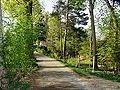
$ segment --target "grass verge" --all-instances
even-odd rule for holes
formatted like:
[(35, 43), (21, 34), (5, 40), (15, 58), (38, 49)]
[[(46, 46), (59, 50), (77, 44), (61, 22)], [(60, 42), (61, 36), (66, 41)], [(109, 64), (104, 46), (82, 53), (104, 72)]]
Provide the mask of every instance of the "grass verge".
[(81, 66), (78, 68), (75, 67), (75, 62), (72, 63), (73, 60), (70, 61), (69, 59), (70, 62), (65, 63), (61, 60), (62, 63), (66, 65), (65, 66), (69, 67), (70, 68), (81, 76), (88, 77), (91, 75), (93, 75), (104, 79), (113, 81), (114, 82), (120, 82), (120, 76), (117, 76), (113, 74), (113, 73), (108, 71), (106, 72), (107, 71), (103, 71), (97, 70), (99, 71), (92, 72), (92, 66), (91, 68), (88, 64), (82, 63), (81, 62)]

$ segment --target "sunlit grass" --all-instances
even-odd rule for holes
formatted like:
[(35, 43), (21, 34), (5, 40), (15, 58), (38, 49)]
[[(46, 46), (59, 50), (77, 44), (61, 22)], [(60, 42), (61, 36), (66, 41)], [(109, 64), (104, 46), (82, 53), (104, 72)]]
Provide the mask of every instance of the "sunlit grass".
[(93, 75), (104, 79), (113, 81), (114, 82), (120, 82), (120, 76), (117, 76), (113, 74), (113, 73), (108, 71), (106, 72), (107, 71), (102, 71), (98, 70), (94, 72), (92, 72), (92, 67), (89, 65), (93, 62), (88, 61), (90, 62), (83, 62), (85, 61), (80, 62), (80, 67), (78, 68), (75, 67), (75, 63), (76, 65), (75, 61), (74, 63), (75, 59), (71, 59), (73, 58), (69, 59), (70, 60), (66, 63), (63, 62), (65, 65), (66, 66), (70, 68), (81, 76), (85, 77), (89, 77), (89, 75)]

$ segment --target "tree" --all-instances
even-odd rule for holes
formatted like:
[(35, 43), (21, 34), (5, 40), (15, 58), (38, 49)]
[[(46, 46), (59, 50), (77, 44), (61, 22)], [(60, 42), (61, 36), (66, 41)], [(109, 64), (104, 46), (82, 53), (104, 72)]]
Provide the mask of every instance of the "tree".
[(120, 30), (117, 19), (114, 9), (112, 5), (109, 4), (111, 3), (107, 0), (105, 0), (106, 4), (108, 7), (110, 11), (110, 15), (112, 18), (113, 25), (111, 26), (113, 26), (114, 34), (114, 44), (115, 42), (114, 46), (113, 50), (114, 48), (114, 55), (113, 56), (116, 64), (114, 65), (116, 65), (115, 72), (117, 75), (119, 71), (120, 62), (119, 61), (119, 56), (118, 45), (119, 41), (118, 43), (119, 39), (118, 37), (119, 35), (119, 30)]
[(47, 43), (46, 41), (46, 46), (47, 46), (50, 51), (51, 49), (51, 52), (55, 58), (55, 54), (59, 54), (60, 49), (59, 46), (60, 42), (59, 41), (59, 37), (60, 25), (59, 27), (60, 23), (59, 25), (59, 20), (56, 15), (52, 15), (48, 20), (48, 26), (47, 39), (46, 38)]
[(58, 0), (57, 5), (55, 5), (53, 15), (54, 13), (55, 17), (56, 15), (59, 21), (59, 24), (60, 28), (59, 33), (60, 47), (60, 54), (62, 59), (63, 55), (63, 42), (61, 41), (63, 41), (62, 37), (63, 35), (62, 34), (64, 29), (62, 27), (62, 19), (64, 18), (60, 17), (63, 15), (64, 10), (63, 9), (65, 5), (63, 4), (65, 4), (62, 0)]
[[(100, 12), (95, 12), (96, 16), (95, 15), (97, 22), (96, 24), (98, 29), (97, 31), (99, 32), (99, 37), (97, 39), (97, 46), (98, 64), (100, 64), (103, 69), (106, 70), (115, 70), (116, 68), (116, 62), (119, 64), (120, 63), (116, 61), (120, 58), (119, 57), (117, 54), (120, 51), (119, 46), (119, 41), (120, 43), (119, 39), (117, 39), (117, 43), (116, 40), (115, 36), (116, 34), (115, 35), (116, 31), (117, 30), (119, 35), (119, 28), (118, 31), (115, 27), (114, 24), (115, 26), (114, 21), (116, 20), (113, 20), (113, 16), (112, 16), (110, 11), (111, 11), (108, 7), (105, 1), (106, 0), (102, 1), (104, 0), (100, 0), (96, 1), (96, 6), (100, 5), (98, 6), (100, 7), (96, 7), (95, 10), (98, 9), (96, 10)], [(119, 20), (119, 9), (117, 8), (118, 4), (111, 1), (109, 1), (111, 5), (114, 10), (114, 13), (117, 20), (116, 19), (118, 25), (119, 23), (120, 25)], [(117, 38), (119, 38), (120, 38), (118, 34)], [(115, 60), (116, 56), (117, 55), (117, 59), (116, 58)], [(117, 47), (115, 46), (118, 45)]]
[[(58, 0), (57, 5), (55, 5), (53, 13), (50, 15), (56, 17), (57, 21), (58, 19), (58, 23), (56, 23), (56, 25), (59, 24), (59, 29), (55, 29), (58, 30), (56, 35), (58, 34), (58, 36), (56, 36), (58, 39), (58, 40), (54, 42), (61, 43), (59, 44), (60, 49), (60, 53), (63, 51), (63, 54), (60, 54), (58, 56), (62, 56), (64, 60), (65, 63), (66, 61), (66, 60), (70, 55), (70, 57), (78, 55), (78, 53), (80, 49), (80, 42), (82, 41), (81, 38), (83, 38), (86, 33), (81, 26), (77, 27), (75, 26), (78, 25), (87, 25), (87, 21), (88, 19), (87, 14), (84, 13), (85, 8), (84, 5), (80, 7), (77, 7), (76, 4), (78, 5), (82, 5), (80, 4), (83, 3), (78, 0), (77, 1), (75, 0), (69, 0), (61, 1), (63, 0)], [(53, 32), (51, 35), (52, 36)], [(63, 46), (63, 50), (62, 49)], [(57, 52), (59, 52), (58, 50)], [(63, 42), (63, 45), (62, 44)]]
[(91, 18), (90, 17), (91, 23), (92, 34), (93, 46), (93, 71), (98, 68), (97, 65), (97, 58), (96, 45), (96, 34), (95, 30), (94, 17), (94, 12), (93, 14), (95, 0), (89, 0), (89, 7), (90, 9), (89, 10)]
[(69, 17), (68, 19), (69, 11), (69, 0), (67, 0), (66, 13), (66, 26), (64, 34), (64, 38), (63, 49), (63, 54), (64, 62), (66, 62), (66, 43), (67, 33), (69, 29)]
[(88, 35), (87, 32), (88, 31), (81, 27), (77, 28), (79, 27), (71, 27), (70, 31), (68, 32), (68, 36), (67, 43), (68, 41), (67, 46), (67, 56), (70, 56), (68, 58), (74, 57), (74, 58), (78, 56), (79, 55), (83, 56), (82, 55), (81, 53), (82, 53), (84, 49), (81, 47), (85, 47), (82, 45), (84, 41), (85, 43), (86, 41), (86, 39)]

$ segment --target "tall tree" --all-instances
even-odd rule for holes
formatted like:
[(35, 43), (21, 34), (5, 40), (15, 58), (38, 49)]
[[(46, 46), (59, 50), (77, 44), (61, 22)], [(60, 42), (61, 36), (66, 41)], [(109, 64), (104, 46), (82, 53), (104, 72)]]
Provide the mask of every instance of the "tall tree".
[(96, 35), (95, 28), (94, 17), (94, 13), (93, 9), (94, 11), (94, 6), (95, 0), (89, 0), (89, 9), (90, 15), (91, 19), (90, 17), (91, 23), (92, 34), (93, 48), (93, 71), (98, 68), (97, 65), (97, 58), (96, 45)]
[[(73, 55), (71, 54), (70, 53), (70, 49), (74, 51), (76, 47), (80, 46), (76, 44), (80, 44), (77, 42), (78, 43), (73, 43), (77, 41), (78, 40), (71, 40), (73, 37), (76, 38), (80, 39), (83, 35), (82, 36), (78, 36), (78, 32), (79, 34), (82, 33), (82, 29), (83, 30), (80, 25), (87, 25), (87, 22), (88, 18), (86, 13), (84, 13), (85, 8), (83, 4), (81, 3), (85, 0), (80, 1), (78, 0), (66, 0), (64, 1), (60, 0), (56, 3), (58, 4), (56, 5), (54, 10), (55, 10), (54, 12), (58, 13), (59, 16), (60, 26), (61, 27), (60, 32), (61, 41), (60, 41), (61, 43), (63, 39), (63, 57), (65, 61), (66, 58), (66, 53), (68, 57), (68, 55)], [(80, 27), (76, 27), (77, 24)], [(72, 32), (72, 36), (71, 34)], [(78, 30), (80, 31), (77, 31)], [(69, 47), (70, 46), (72, 47)]]
[[(114, 65), (116, 65), (115, 70), (115, 74), (118, 74), (119, 70), (120, 66), (119, 68), (120, 65), (119, 58), (120, 60), (119, 56), (118, 45), (119, 41), (118, 43), (119, 39), (119, 36), (118, 38), (119, 34), (120, 28), (118, 24), (118, 21), (114, 10), (114, 6), (113, 8), (114, 5), (111, 5), (109, 1), (110, 0), (105, 0), (106, 4), (107, 5), (109, 10), (110, 10), (110, 15), (112, 18), (113, 25), (111, 26), (113, 26), (114, 36), (114, 55), (113, 56), (116, 64)], [(112, 3), (114, 4), (114, 2)], [(114, 0), (114, 1), (115, 1), (116, 0)]]
[(59, 52), (59, 43), (60, 45), (59, 37), (59, 33), (60, 29), (59, 25), (59, 21), (56, 15), (55, 16), (53, 15), (49, 18), (48, 23), (48, 28), (49, 26), (47, 34), (47, 40), (46, 38), (47, 42), (46, 41), (47, 45), (47, 46), (50, 51), (51, 49), (51, 51), (53, 54), (54, 56), (54, 54)]
[(55, 12), (57, 16), (59, 23), (60, 28), (59, 32), (59, 36), (60, 46), (60, 52), (62, 58), (63, 52), (62, 54), (63, 50), (62, 39), (62, 31), (61, 18), (62, 20), (61, 16), (62, 12), (61, 7), (62, 7), (64, 3), (60, 0), (59, 0), (57, 5), (54, 7), (56, 10)]
[(63, 56), (65, 63), (66, 61), (66, 44), (67, 32), (69, 28), (68, 23), (69, 23), (68, 19), (69, 11), (69, 0), (67, 0), (67, 5), (66, 10), (67, 8), (66, 13), (66, 26), (64, 34), (64, 38), (63, 49)]

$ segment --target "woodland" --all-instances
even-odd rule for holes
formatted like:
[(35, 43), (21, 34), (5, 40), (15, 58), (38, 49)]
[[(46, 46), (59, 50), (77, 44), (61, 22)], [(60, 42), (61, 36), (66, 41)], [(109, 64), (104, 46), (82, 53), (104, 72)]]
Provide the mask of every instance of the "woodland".
[(34, 52), (38, 52), (48, 56), (56, 59), (60, 61), (81, 75), (88, 74), (88, 73), (94, 75), (98, 76), (115, 81), (120, 82), (120, 0), (56, 0), (56, 4), (54, 5), (52, 13), (46, 12), (45, 11), (44, 7), (40, 4), (39, 0), (0, 0), (0, 90), (29, 90), (31, 81), (29, 78), (37, 71), (39, 67), (36, 62), (36, 60), (34, 56)]

